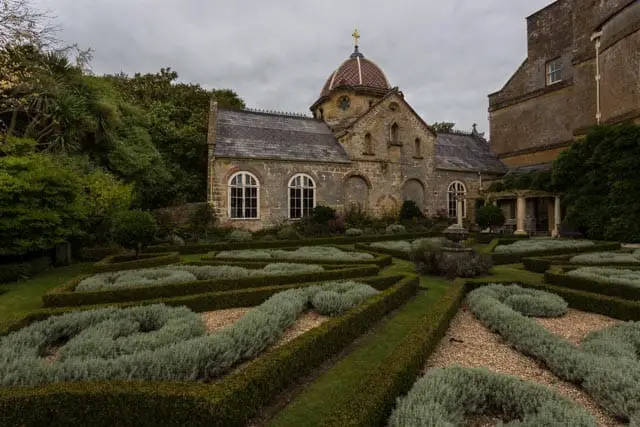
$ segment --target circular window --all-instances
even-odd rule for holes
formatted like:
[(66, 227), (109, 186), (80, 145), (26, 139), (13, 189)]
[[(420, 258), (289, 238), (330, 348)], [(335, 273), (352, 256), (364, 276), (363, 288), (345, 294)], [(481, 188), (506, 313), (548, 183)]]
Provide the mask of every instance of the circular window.
[(345, 96), (343, 96), (339, 98), (338, 103), (339, 108), (340, 108), (344, 111), (346, 111), (350, 106), (350, 101), (349, 97)]

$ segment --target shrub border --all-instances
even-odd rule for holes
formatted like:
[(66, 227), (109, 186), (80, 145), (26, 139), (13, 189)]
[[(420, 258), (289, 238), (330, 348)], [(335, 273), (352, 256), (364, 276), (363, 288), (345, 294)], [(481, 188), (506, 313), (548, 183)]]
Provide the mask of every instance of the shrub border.
[(363, 243), (356, 243), (355, 246), (356, 249), (364, 250), (369, 252), (383, 254), (391, 256), (395, 258), (406, 260), (410, 261), (410, 254), (402, 251), (384, 248), (371, 247), (369, 243), (365, 244)]
[(218, 280), (214, 279), (194, 281), (160, 286), (148, 286), (124, 289), (92, 291), (86, 292), (74, 291), (77, 285), (87, 276), (74, 279), (46, 293), (42, 298), (44, 307), (57, 307), (91, 305), (176, 297), (204, 293), (228, 291), (253, 288), (270, 287), (296, 283), (314, 282), (345, 279), (359, 277), (376, 276), (379, 272), (379, 266), (368, 264), (318, 272), (273, 276), (261, 276), (238, 279), (228, 279)]
[[(494, 250), (497, 246), (505, 243), (500, 243), (501, 239), (496, 239), (485, 249), (485, 253), (490, 249), (492, 260), (495, 265), (518, 263), (525, 258), (532, 257), (539, 257), (577, 253), (582, 253), (602, 251), (609, 251), (621, 249), (621, 244), (617, 242), (595, 242), (594, 245), (581, 248), (562, 248), (543, 250), (532, 251), (524, 253), (513, 254), (505, 253), (495, 253)], [(509, 242), (511, 243), (515, 242), (515, 240)]]
[[(640, 287), (634, 287), (621, 284), (607, 283), (599, 281), (580, 277), (576, 277), (561, 273), (552, 270), (544, 273), (545, 282), (555, 286), (567, 288), (619, 298), (631, 300), (640, 301)], [(600, 265), (598, 268), (602, 268)]]
[[(334, 264), (349, 265), (358, 265), (375, 264), (381, 268), (390, 265), (392, 262), (392, 256), (367, 250), (353, 251), (345, 250), (348, 252), (357, 252), (368, 253), (374, 256), (374, 259), (364, 260), (355, 260), (351, 261), (339, 260), (296, 259), (286, 260), (267, 258), (216, 258), (215, 256), (216, 252), (211, 252), (201, 258), (202, 261), (222, 261), (228, 263), (254, 262), (255, 263), (289, 263), (312, 264), (319, 264), (330, 265)], [(283, 247), (277, 249), (296, 249), (296, 247)], [(344, 250), (342, 247), (338, 249)]]
[(5, 422), (23, 425), (67, 425), (71, 422), (81, 425), (103, 426), (115, 424), (125, 426), (148, 426), (167, 425), (168, 420), (173, 425), (210, 426), (241, 426), (262, 407), (299, 377), (306, 374), (342, 349), (388, 313), (406, 302), (419, 290), (419, 279), (414, 275), (395, 277), (395, 284), (344, 315), (331, 320), (278, 348), (271, 350), (220, 380), (208, 385), (203, 384), (140, 382), (75, 382), (52, 384), (40, 387), (16, 387), (0, 389), (0, 416)]
[(93, 264), (92, 271), (96, 273), (107, 272), (144, 268), (147, 268), (178, 263), (181, 261), (180, 254), (177, 252), (165, 252), (167, 253), (148, 254), (142, 253), (141, 256), (146, 258), (136, 260), (117, 262), (112, 261), (117, 257), (124, 255), (118, 254), (108, 256), (98, 262)]
[(172, 251), (176, 251), (182, 254), (195, 254), (213, 252), (226, 250), (285, 248), (307, 246), (352, 244), (364, 242), (371, 242), (387, 240), (401, 240), (440, 236), (441, 232), (432, 232), (428, 232), (397, 234), (387, 234), (349, 237), (339, 236), (335, 237), (294, 240), (268, 241), (232, 242), (226, 242), (207, 244), (197, 244), (180, 246), (170, 245), (165, 245), (151, 246), (145, 249), (145, 253), (152, 253)]

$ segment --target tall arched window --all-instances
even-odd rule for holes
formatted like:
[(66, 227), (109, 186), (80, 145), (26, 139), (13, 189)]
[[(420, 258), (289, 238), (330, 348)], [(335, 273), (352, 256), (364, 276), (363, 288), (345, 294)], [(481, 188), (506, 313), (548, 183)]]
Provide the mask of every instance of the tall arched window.
[(373, 154), (372, 138), (370, 133), (366, 133), (364, 139), (364, 148), (365, 154)]
[(259, 218), (259, 181), (254, 175), (248, 172), (238, 172), (231, 177), (229, 181), (229, 217), (233, 219), (255, 219)]
[(416, 138), (414, 142), (414, 157), (422, 157), (422, 151), (421, 142), (420, 138)]
[(290, 180), (288, 186), (289, 198), (289, 218), (294, 219), (299, 219), (311, 214), (316, 204), (315, 189), (316, 189), (315, 184), (312, 178), (305, 174), (297, 174)]
[(462, 202), (462, 216), (465, 217), (467, 212), (465, 199), (466, 191), (464, 184), (458, 181), (454, 181), (449, 185), (448, 190), (447, 196), (448, 202), (448, 213), (450, 217), (457, 217), (457, 202), (460, 198)]
[(397, 123), (393, 123), (390, 128), (390, 140), (392, 145), (399, 145), (399, 127)]

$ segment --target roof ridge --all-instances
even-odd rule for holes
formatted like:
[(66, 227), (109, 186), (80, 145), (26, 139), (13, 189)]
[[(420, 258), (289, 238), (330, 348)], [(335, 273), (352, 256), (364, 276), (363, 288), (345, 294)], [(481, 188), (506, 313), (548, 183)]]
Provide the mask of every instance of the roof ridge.
[(236, 109), (225, 109), (231, 111), (239, 111), (257, 114), (276, 116), (288, 117), (293, 118), (298, 118), (315, 120), (313, 117), (309, 116), (304, 113), (291, 112), (287, 112), (275, 110), (271, 110), (246, 107), (240, 110)]

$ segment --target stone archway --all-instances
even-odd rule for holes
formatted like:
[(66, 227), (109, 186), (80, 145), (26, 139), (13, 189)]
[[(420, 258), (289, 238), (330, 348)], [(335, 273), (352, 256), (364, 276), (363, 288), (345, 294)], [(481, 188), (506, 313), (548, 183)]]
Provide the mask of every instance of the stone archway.
[(361, 211), (367, 211), (369, 202), (369, 185), (364, 177), (357, 175), (353, 175), (346, 178), (344, 189), (344, 205), (346, 210), (357, 209)]
[(424, 210), (425, 206), (425, 188), (423, 184), (417, 179), (411, 179), (406, 181), (402, 189), (402, 201), (410, 200), (414, 201), (421, 210)]

